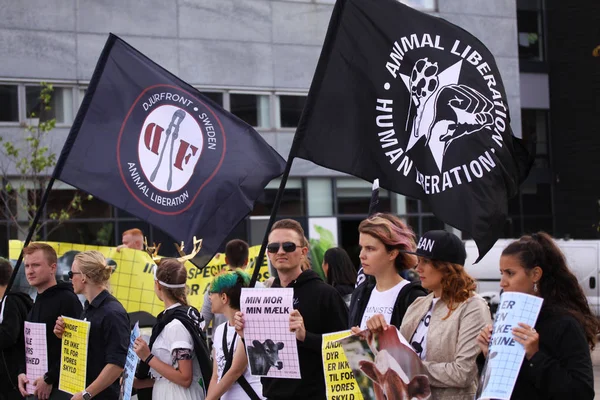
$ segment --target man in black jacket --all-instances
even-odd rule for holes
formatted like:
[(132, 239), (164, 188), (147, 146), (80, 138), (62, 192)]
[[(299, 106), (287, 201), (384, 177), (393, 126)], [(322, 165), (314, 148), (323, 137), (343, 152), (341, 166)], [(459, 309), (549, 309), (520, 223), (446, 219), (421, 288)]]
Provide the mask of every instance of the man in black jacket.
[[(41, 400), (70, 399), (71, 396), (58, 390), (60, 365), (61, 340), (54, 335), (53, 330), (58, 316), (66, 316), (74, 318), (80, 318), (82, 313), (82, 306), (80, 300), (74, 292), (71, 284), (66, 282), (56, 283), (57, 255), (54, 249), (46, 244), (34, 242), (23, 249), (25, 273), (28, 283), (37, 290), (37, 296), (33, 307), (27, 317), (27, 321), (46, 324), (46, 334), (48, 357), (48, 371), (41, 377), (32, 382), (35, 387), (35, 396)], [(20, 374), (18, 378), (20, 392), (23, 396), (27, 395), (26, 388), (28, 381), (26, 376), (25, 359), (23, 358), (20, 364)]]
[[(294, 289), (294, 309), (290, 315), (290, 330), (296, 333), (300, 370), (302, 379), (284, 379), (262, 378), (263, 394), (268, 400), (291, 399), (321, 400), (326, 398), (325, 380), (323, 370), (321, 347), (323, 334), (348, 329), (348, 310), (342, 298), (334, 288), (322, 281), (318, 275), (312, 270), (301, 271), (302, 260), (307, 256), (308, 249), (304, 245), (304, 232), (299, 222), (289, 219), (283, 219), (274, 224), (269, 235), (268, 253), (271, 263), (279, 274), (271, 287), (289, 287)], [(236, 330), (243, 337), (243, 314), (236, 312)]]
[(24, 322), (28, 312), (31, 308), (33, 303), (30, 297), (26, 294), (19, 292), (7, 293), (7, 297), (3, 299), (7, 287), (13, 270), (9, 261), (0, 257), (0, 299), (4, 300), (0, 301), (0, 389), (0, 400), (18, 400), (23, 399), (18, 388), (18, 378), (19, 370), (18, 365), (25, 356), (24, 347)]

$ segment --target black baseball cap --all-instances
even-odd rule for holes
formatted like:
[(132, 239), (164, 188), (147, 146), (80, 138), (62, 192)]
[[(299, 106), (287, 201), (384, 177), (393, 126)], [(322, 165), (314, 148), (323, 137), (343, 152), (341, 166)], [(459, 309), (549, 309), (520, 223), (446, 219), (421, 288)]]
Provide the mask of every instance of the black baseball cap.
[(462, 265), (464, 266), (466, 259), (466, 251), (465, 246), (462, 240), (454, 234), (450, 232), (442, 230), (434, 230), (427, 232), (419, 239), (416, 252), (412, 252), (411, 254), (439, 261)]

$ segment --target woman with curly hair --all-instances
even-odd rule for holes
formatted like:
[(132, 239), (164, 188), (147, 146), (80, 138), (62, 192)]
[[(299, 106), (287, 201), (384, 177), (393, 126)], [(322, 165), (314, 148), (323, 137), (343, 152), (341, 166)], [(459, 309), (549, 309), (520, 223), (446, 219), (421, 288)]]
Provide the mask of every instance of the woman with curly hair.
[(439, 230), (426, 232), (418, 243), (416, 254), (420, 260), (416, 269), (420, 277), (422, 286), (431, 292), (428, 296), (417, 299), (407, 310), (400, 332), (410, 343), (423, 362), (430, 382), (433, 399), (472, 400), (476, 392), (478, 371), (476, 359), (480, 352), (475, 340), (481, 329), (491, 321), (489, 309), (485, 300), (475, 293), (476, 287), (475, 280), (465, 272), (466, 251), (463, 242), (455, 235), (449, 232)]
[(401, 276), (402, 272), (415, 266), (417, 259), (413, 254), (407, 254), (415, 251), (415, 235), (411, 228), (396, 216), (390, 214), (378, 213), (362, 221), (359, 226), (360, 259), (364, 273), (369, 277), (354, 290), (351, 298), (349, 310), (349, 320), (350, 326), (355, 333), (368, 328), (374, 332), (384, 328), (388, 325), (393, 325), (399, 328), (409, 305), (417, 298), (427, 294), (420, 284), (406, 280)]
[[(525, 347), (525, 357), (514, 388), (511, 399), (560, 399), (569, 398), (586, 400), (594, 398), (594, 380), (590, 349), (594, 349), (597, 335), (600, 331), (600, 324), (597, 318), (592, 314), (584, 293), (573, 273), (569, 270), (565, 257), (549, 235), (543, 232), (522, 237), (505, 248), (500, 259), (501, 288), (505, 291), (519, 292), (541, 297), (545, 299), (534, 328), (523, 323), (513, 329), (514, 339)], [(487, 325), (476, 339), (486, 356), (493, 326)]]

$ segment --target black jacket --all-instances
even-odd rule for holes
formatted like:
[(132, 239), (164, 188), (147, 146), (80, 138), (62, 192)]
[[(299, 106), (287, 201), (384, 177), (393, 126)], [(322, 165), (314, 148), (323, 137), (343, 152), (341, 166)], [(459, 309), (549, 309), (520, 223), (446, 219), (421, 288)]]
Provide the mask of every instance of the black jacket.
[(594, 380), (590, 349), (583, 329), (576, 319), (567, 313), (549, 305), (544, 305), (540, 313), (535, 328), (540, 338), (540, 349), (530, 360), (524, 359), (511, 399), (518, 400), (539, 400), (565, 399), (590, 400), (594, 399)]
[[(356, 288), (352, 295), (349, 314), (349, 327), (360, 326), (363, 315), (369, 301), (372, 292), (376, 285), (375, 278), (367, 275), (367, 279)], [(399, 329), (403, 319), (406, 310), (416, 298), (427, 295), (426, 290), (421, 286), (419, 282), (411, 282), (401, 289), (396, 299), (393, 310), (390, 324), (395, 326)]]
[[(65, 316), (75, 318), (81, 318), (83, 308), (79, 299), (73, 290), (72, 284), (68, 282), (61, 282), (56, 285), (49, 288), (42, 293), (37, 295), (35, 302), (27, 317), (27, 321), (46, 324), (46, 335), (48, 354), (48, 376), (55, 388), (58, 386), (58, 382), (60, 369), (60, 362), (61, 340), (54, 335), (53, 331), (56, 321), (59, 316)], [(21, 373), (25, 373), (25, 360), (23, 359), (20, 368)]]
[[(0, 304), (0, 310), (3, 309), (2, 320), (0, 324), (0, 387), (18, 391), (18, 383), (17, 379), (19, 372), (19, 366), (23, 361), (25, 357), (24, 332), (24, 322), (30, 309), (32, 308), (33, 302), (27, 294), (19, 292), (10, 292)], [(3, 307), (1, 303), (5, 303)]]
[[(303, 318), (306, 331), (306, 336), (303, 342), (297, 341), (299, 361), (302, 379), (284, 379), (262, 378), (263, 390), (263, 395), (269, 399), (326, 399), (326, 394), (321, 351), (322, 341), (322, 334), (343, 330), (347, 328), (348, 310), (340, 295), (334, 288), (322, 281), (320, 277), (312, 270), (307, 270), (300, 273), (299, 277), (288, 286), (294, 289), (294, 303), (293, 307), (299, 311)], [(282, 287), (278, 278), (273, 283), (272, 287)]]

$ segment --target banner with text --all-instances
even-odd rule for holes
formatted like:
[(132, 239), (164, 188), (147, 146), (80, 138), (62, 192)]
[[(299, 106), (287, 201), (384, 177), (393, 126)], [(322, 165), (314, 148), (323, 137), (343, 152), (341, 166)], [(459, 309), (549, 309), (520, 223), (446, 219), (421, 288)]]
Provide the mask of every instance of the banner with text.
[(344, 351), (339, 340), (348, 337), (353, 333), (349, 330), (339, 332), (323, 334), (322, 347), (323, 366), (325, 378), (327, 400), (364, 400)]
[(296, 336), (294, 332), (290, 332), (289, 325), (290, 314), (293, 309), (293, 288), (242, 288), (240, 300), (241, 311), (245, 315), (244, 336), (250, 369), (252, 375), (273, 378), (286, 378), (297, 379), (301, 378), (298, 355)]
[[(118, 253), (114, 247), (99, 246), (57, 242), (46, 242), (57, 251), (58, 258), (56, 278), (60, 281), (68, 281), (68, 274), (75, 255), (81, 251), (95, 250), (100, 252), (106, 257), (109, 264), (114, 266), (115, 270), (110, 280), (112, 293), (123, 305), (127, 312), (145, 311), (155, 315), (164, 310), (164, 304), (156, 296), (154, 292), (154, 280), (152, 270), (154, 263), (149, 255), (143, 251), (128, 249), (123, 249)], [(201, 310), (205, 293), (213, 278), (226, 266), (224, 254), (218, 254), (201, 270), (189, 261), (185, 263), (187, 271), (188, 298), (189, 304)], [(30, 287), (24, 275), (24, 268), (20, 268), (13, 287), (34, 297), (37, 291)], [(250, 260), (247, 272), (252, 274), (261, 246), (254, 246), (249, 248), (249, 256)], [(23, 243), (17, 240), (10, 240), (10, 246), (9, 257), (13, 260), (18, 259)], [(269, 277), (266, 257), (260, 268), (259, 281), (263, 281)]]
[(63, 317), (65, 328), (62, 338), (61, 360), (59, 384), (59, 390), (72, 394), (78, 393), (84, 390), (86, 386), (86, 378), (88, 349), (90, 322), (66, 317)]
[(543, 298), (516, 292), (505, 292), (501, 295), (499, 307), (496, 314), (487, 358), (482, 372), (476, 399), (491, 399), (506, 400), (510, 399), (525, 355), (524, 347), (513, 338), (512, 327), (518, 327), (518, 323), (524, 323), (533, 327), (537, 320), (543, 302)]
[(121, 385), (119, 400), (131, 400), (132, 395), (133, 383), (136, 369), (139, 359), (134, 350), (134, 342), (140, 335), (139, 322), (136, 322), (130, 336), (130, 341), (124, 370)]
[(25, 321), (24, 324), (24, 331), (26, 362), (26, 374), (28, 381), (26, 388), (27, 393), (34, 394), (36, 387), (32, 384), (35, 380), (43, 376), (48, 370), (47, 348), (46, 333), (46, 325), (43, 323), (36, 323)]

